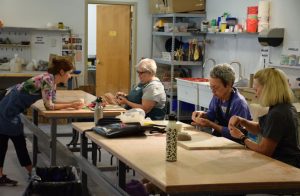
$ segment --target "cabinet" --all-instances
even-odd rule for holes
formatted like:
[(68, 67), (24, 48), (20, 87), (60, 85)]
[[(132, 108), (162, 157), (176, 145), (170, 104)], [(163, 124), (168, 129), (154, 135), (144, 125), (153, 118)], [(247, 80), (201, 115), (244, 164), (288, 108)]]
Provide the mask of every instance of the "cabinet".
[[(202, 61), (205, 51), (205, 34), (197, 31), (200, 27), (201, 21), (205, 19), (206, 15), (204, 14), (188, 14), (174, 13), (172, 14), (156, 14), (152, 16), (152, 21), (153, 27), (157, 26), (160, 23), (164, 23), (164, 26), (160, 26), (159, 28), (153, 28), (152, 36), (152, 57), (156, 62), (158, 66), (158, 70), (157, 75), (161, 80), (165, 86), (166, 92), (168, 96), (168, 104), (169, 112), (174, 112), (175, 108), (172, 107), (173, 103), (173, 99), (176, 94), (174, 88), (176, 83), (175, 78), (176, 76), (174, 72), (176, 68), (188, 67), (201, 73), (203, 61)], [(170, 77), (165, 78), (162, 74), (168, 72)], [(165, 67), (166, 70), (159, 68)]]

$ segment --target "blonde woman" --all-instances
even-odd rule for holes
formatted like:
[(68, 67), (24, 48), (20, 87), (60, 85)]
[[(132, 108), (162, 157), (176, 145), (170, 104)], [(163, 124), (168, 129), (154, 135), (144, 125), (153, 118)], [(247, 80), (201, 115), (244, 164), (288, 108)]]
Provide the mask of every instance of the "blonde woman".
[[(230, 133), (233, 137), (238, 138), (242, 141), (247, 148), (294, 166), (300, 168), (300, 150), (298, 144), (298, 133), (297, 129), (298, 125), (297, 116), (297, 112), (295, 108), (291, 103), (293, 95), (289, 86), (288, 81), (285, 75), (281, 70), (273, 68), (268, 68), (258, 71), (254, 76), (254, 80), (253, 87), (262, 106), (269, 107), (269, 110), (267, 114), (259, 118), (259, 122), (253, 122), (245, 119), (238, 116), (234, 116), (230, 119), (229, 124)], [(260, 142), (256, 143), (248, 139), (237, 127), (243, 127), (250, 132), (254, 134), (261, 134), (262, 138)]]

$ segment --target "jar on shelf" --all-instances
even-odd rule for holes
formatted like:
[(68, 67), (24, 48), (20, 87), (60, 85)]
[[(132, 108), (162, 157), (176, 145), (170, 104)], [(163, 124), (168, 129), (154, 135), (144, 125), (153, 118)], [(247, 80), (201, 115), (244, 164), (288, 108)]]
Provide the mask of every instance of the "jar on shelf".
[(58, 22), (58, 29), (64, 29), (64, 25), (63, 22)]

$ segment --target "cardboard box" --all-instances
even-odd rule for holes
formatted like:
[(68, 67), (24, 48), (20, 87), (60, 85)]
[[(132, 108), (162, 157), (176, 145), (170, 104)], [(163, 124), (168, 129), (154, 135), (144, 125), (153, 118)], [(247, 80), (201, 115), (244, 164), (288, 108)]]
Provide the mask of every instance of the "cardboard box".
[(151, 14), (154, 14), (165, 13), (166, 9), (164, 2), (166, 1), (160, 0), (149, 0), (149, 10)]
[(201, 11), (205, 11), (205, 0), (148, 0), (150, 1), (149, 3), (150, 13), (154, 14), (163, 13), (173, 13), (184, 12)]

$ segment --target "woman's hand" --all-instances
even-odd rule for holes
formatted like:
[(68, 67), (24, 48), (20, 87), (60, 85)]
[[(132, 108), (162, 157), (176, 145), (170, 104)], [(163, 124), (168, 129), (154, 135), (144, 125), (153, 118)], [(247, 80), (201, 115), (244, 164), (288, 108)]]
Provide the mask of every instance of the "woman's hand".
[(119, 105), (126, 104), (127, 104), (128, 101), (126, 97), (124, 96), (118, 96), (117, 100), (116, 100)]
[(241, 121), (244, 119), (238, 116), (235, 115), (231, 117), (229, 121), (228, 126), (229, 129), (235, 127), (235, 128), (239, 126), (241, 126)]
[(81, 109), (84, 105), (85, 104), (81, 101), (75, 101), (71, 103), (71, 107), (75, 109)]
[(235, 127), (230, 127), (232, 128), (229, 128), (231, 136), (238, 139), (242, 138), (243, 134), (244, 135), (239, 129)]
[(119, 96), (120, 97), (123, 96), (121, 97), (126, 97), (128, 95), (123, 92), (117, 92), (116, 95), (117, 100)]
[(201, 111), (194, 111), (192, 114), (192, 120), (194, 121), (198, 118), (203, 118), (205, 116), (205, 112)]
[(205, 115), (206, 113), (202, 111), (194, 111), (192, 114), (192, 118), (193, 122), (190, 124), (195, 125), (199, 125), (205, 127), (209, 127), (211, 125), (211, 121), (205, 118)]
[(244, 134), (236, 127), (240, 127), (241, 125), (242, 120), (244, 119), (238, 116), (232, 116), (229, 121), (228, 126), (228, 127), (230, 131), (231, 136), (235, 138), (241, 138)]
[(203, 127), (211, 127), (211, 123), (213, 123), (211, 121), (205, 118), (196, 118), (198, 119), (194, 119), (196, 120), (190, 124), (195, 125), (199, 125)]

